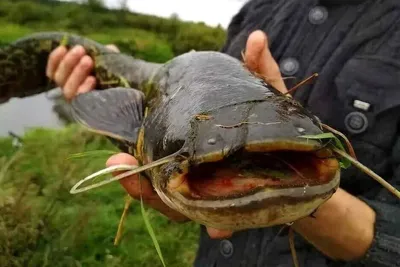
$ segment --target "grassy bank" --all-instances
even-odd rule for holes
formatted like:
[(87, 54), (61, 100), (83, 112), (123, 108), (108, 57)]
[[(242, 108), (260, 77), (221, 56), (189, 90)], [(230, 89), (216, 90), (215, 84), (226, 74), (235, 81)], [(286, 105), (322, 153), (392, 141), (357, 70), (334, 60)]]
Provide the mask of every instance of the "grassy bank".
[[(107, 139), (87, 132), (74, 124), (62, 130), (33, 129), (23, 137), (23, 146), (19, 149), (12, 147), (12, 140), (8, 138), (0, 139), (0, 266), (141, 266), (162, 266), (144, 224), (140, 211), (140, 206), (137, 201), (131, 206), (125, 226), (124, 235), (120, 245), (115, 248), (113, 241), (123, 206), (124, 192), (117, 182), (107, 186), (77, 195), (70, 195), (69, 190), (75, 182), (87, 175), (104, 167), (107, 155), (90, 159), (67, 159), (71, 154), (98, 149), (115, 149)], [(173, 223), (152, 210), (148, 210), (149, 218), (161, 247), (167, 266), (190, 266), (194, 258), (197, 244), (198, 226), (192, 223), (182, 224)]]

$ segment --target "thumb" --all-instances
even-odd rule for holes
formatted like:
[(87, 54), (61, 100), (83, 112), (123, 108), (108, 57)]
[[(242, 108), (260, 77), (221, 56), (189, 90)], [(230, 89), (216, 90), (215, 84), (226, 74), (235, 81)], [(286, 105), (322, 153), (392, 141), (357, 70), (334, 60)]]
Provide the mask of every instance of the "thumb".
[[(142, 197), (144, 203), (154, 209), (160, 212), (172, 220), (176, 221), (183, 222), (188, 220), (188, 218), (176, 211), (167, 206), (159, 197), (155, 191), (150, 181), (146, 178), (142, 179), (137, 175), (132, 175), (132, 176), (123, 178), (119, 181), (124, 188), (131, 197), (138, 200)], [(109, 166), (120, 164), (137, 165), (138, 163), (136, 159), (132, 156), (126, 153), (120, 153), (110, 157), (107, 161), (106, 165)]]
[[(153, 198), (157, 198), (157, 194), (153, 191), (153, 187), (147, 179), (142, 179), (139, 181), (139, 175), (131, 175), (133, 176), (123, 178), (119, 181), (124, 188), (132, 197), (136, 199), (140, 199), (141, 194), (145, 201)], [(112, 156), (107, 160), (106, 165), (107, 167), (120, 164), (134, 165), (138, 164), (137, 160), (132, 156), (126, 153), (120, 153)], [(115, 175), (122, 174), (122, 170), (113, 174)]]
[(265, 81), (283, 93), (287, 92), (287, 89), (281, 75), (279, 67), (277, 63), (273, 57), (269, 49), (268, 43), (268, 39), (265, 33), (261, 30), (257, 30), (250, 34), (246, 44), (246, 50), (244, 58), (245, 63), (249, 70), (258, 74), (262, 76)]

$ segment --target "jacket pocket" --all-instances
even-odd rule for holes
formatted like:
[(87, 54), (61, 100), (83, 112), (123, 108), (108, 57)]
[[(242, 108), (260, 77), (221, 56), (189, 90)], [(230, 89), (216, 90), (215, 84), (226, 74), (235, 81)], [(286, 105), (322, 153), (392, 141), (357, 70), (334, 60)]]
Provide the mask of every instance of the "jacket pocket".
[(374, 145), (381, 148), (389, 148), (393, 143), (397, 130), (397, 126), (400, 115), (400, 62), (387, 58), (375, 56), (359, 56), (348, 61), (335, 79), (338, 99), (343, 110), (341, 128), (346, 129), (346, 134), (352, 138)]

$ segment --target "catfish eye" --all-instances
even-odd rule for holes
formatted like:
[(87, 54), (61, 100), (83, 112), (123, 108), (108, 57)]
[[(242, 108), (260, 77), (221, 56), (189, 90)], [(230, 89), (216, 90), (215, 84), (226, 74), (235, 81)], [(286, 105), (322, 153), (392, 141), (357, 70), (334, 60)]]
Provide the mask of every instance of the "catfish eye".
[(209, 145), (213, 145), (217, 143), (215, 142), (217, 142), (215, 138), (211, 138), (207, 140), (207, 142)]
[(300, 127), (297, 127), (297, 131), (300, 133), (304, 133), (305, 131), (305, 129)]

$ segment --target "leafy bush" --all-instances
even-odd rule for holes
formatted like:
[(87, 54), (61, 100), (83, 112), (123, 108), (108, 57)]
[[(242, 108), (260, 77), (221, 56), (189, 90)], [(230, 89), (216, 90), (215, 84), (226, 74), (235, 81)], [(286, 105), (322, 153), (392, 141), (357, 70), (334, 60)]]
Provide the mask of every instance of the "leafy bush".
[(31, 23), (40, 21), (44, 19), (47, 20), (52, 20), (52, 13), (50, 7), (43, 5), (38, 5), (28, 1), (21, 2), (16, 2), (15, 4), (8, 13), (7, 19), (11, 22), (18, 24), (25, 25)]

